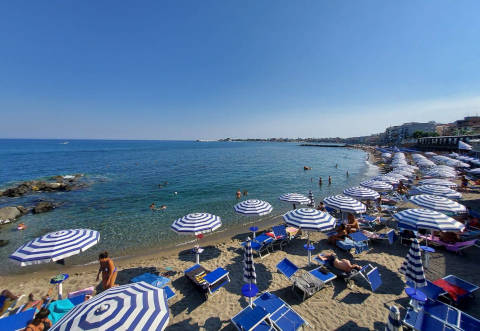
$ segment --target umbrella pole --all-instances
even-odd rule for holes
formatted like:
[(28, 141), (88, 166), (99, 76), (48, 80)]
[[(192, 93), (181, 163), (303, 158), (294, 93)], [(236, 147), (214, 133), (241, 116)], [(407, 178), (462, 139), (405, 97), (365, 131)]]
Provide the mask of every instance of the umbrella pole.
[(62, 295), (63, 289), (62, 283), (61, 281), (58, 285), (58, 300), (61, 300), (62, 299)]
[(198, 236), (196, 239), (197, 244), (195, 248), (196, 260), (196, 264), (200, 264), (200, 262), (199, 243)]
[(308, 264), (310, 267), (311, 263), (311, 252), (310, 247), (309, 232), (307, 232), (307, 246), (308, 260)]

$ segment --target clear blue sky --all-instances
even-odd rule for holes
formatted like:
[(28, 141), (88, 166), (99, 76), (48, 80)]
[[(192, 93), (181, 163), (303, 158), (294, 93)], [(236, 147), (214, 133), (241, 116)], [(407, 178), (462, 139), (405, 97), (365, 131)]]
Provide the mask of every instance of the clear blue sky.
[(431, 0), (419, 1), (330, 1), (228, 0), (206, 1), (84, 1), (15, 1), (0, 2), (0, 110), (2, 121), (1, 137), (72, 138), (183, 139), (237, 137), (355, 136), (383, 131), (386, 126), (411, 121), (451, 121), (480, 112), (480, 1)]

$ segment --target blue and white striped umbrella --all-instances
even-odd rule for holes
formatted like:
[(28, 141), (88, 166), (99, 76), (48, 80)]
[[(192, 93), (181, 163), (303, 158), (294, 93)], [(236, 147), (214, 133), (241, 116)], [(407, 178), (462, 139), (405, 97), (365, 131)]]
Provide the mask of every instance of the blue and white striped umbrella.
[(457, 214), (466, 212), (466, 207), (463, 205), (457, 202), (444, 197), (432, 195), (415, 195), (410, 198), (411, 202), (421, 207), (434, 210), (439, 212), (448, 213), (453, 213)]
[(456, 176), (456, 174), (452, 172), (445, 170), (439, 169), (435, 169), (437, 170), (428, 171), (424, 173), (424, 176), (439, 178), (455, 178)]
[(407, 255), (406, 259), (400, 268), (399, 272), (405, 275), (408, 284), (416, 288), (426, 286), (427, 284), (423, 268), (419, 242), (416, 237), (412, 243)]
[(373, 180), (369, 180), (360, 183), (361, 186), (369, 188), (379, 192), (385, 192), (393, 190), (393, 186), (385, 182)]
[(389, 177), (390, 176), (393, 174), (398, 174), (407, 177), (411, 177), (413, 176), (413, 172), (405, 170), (402, 170), (397, 168), (388, 173)]
[(400, 181), (392, 177), (385, 175), (378, 175), (380, 176), (373, 177), (372, 180), (380, 181), (385, 182), (392, 185), (393, 184), (398, 184), (399, 182)]
[(475, 168), (469, 171), (471, 174), (477, 175), (480, 175), (480, 168)]
[(251, 241), (250, 237), (247, 237), (244, 254), (244, 272), (243, 277), (244, 281), (250, 284), (256, 284), (256, 275), (255, 268), (253, 260), (253, 253), (251, 245)]
[(49, 233), (33, 240), (25, 244), (8, 257), (22, 266), (59, 261), (68, 257), (81, 253), (98, 243), (100, 239), (100, 235), (97, 231), (86, 229), (72, 229), (68, 230), (63, 230)]
[(414, 209), (407, 209), (396, 213), (392, 216), (399, 222), (398, 226), (402, 227), (404, 224), (406, 228), (418, 230), (419, 229), (423, 229), (441, 231), (450, 231), (454, 232), (463, 231), (465, 227), (463, 224), (444, 214), (433, 210), (416, 208)]
[(402, 330), (402, 324), (400, 314), (400, 312), (397, 306), (393, 305), (389, 307), (389, 313), (386, 327), (386, 331), (397, 331)]
[(234, 210), (239, 213), (246, 215), (250, 215), (261, 216), (266, 215), (272, 212), (273, 209), (271, 205), (267, 202), (260, 200), (252, 199), (248, 199), (250, 200), (246, 200), (239, 203), (234, 206)]
[(127, 284), (111, 288), (76, 306), (66, 314), (52, 326), (51, 331), (82, 330), (103, 330), (107, 331), (122, 330), (133, 330), (138, 331), (153, 330), (164, 330), (168, 324), (169, 318), (169, 310), (166, 295), (163, 289), (154, 286), (142, 281), (142, 282)]
[(359, 213), (364, 213), (366, 210), (366, 206), (359, 201), (347, 196), (341, 195), (334, 195), (336, 196), (331, 196), (324, 199), (324, 204), (329, 207), (343, 212), (358, 214)]
[(310, 203), (310, 199), (305, 196), (301, 194), (295, 193), (288, 193), (281, 195), (279, 198), (279, 200), (292, 203), (305, 204), (306, 204)]
[(454, 189), (455, 188), (457, 187), (457, 184), (453, 182), (447, 180), (434, 178), (430, 178), (428, 179), (423, 179), (418, 182), (419, 185), (434, 185), (443, 186)]
[(357, 199), (360, 200), (375, 200), (380, 196), (379, 193), (371, 189), (364, 187), (360, 186), (356, 186), (354, 187), (348, 188), (343, 191), (343, 194)]
[(386, 174), (386, 176), (391, 177), (399, 181), (408, 181), (409, 179), (403, 175), (398, 173), (397, 173), (390, 172)]
[(192, 213), (185, 216), (174, 221), (171, 227), (174, 231), (180, 234), (191, 235), (196, 235), (211, 232), (216, 230), (222, 225), (220, 217), (207, 213)]
[(328, 213), (320, 211), (315, 209), (309, 208), (301, 208), (294, 210), (290, 211), (283, 215), (283, 218), (288, 225), (304, 230), (311, 231), (328, 231), (334, 228), (336, 223), (336, 219)]
[(434, 185), (421, 185), (415, 187), (415, 190), (424, 194), (443, 196), (452, 199), (460, 199), (462, 196), (462, 194), (456, 191), (444, 186)]

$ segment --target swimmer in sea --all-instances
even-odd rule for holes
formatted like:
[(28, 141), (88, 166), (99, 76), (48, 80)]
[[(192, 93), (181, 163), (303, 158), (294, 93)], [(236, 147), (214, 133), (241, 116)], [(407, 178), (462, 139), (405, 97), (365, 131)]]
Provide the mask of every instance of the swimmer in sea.
[(241, 191), (239, 190), (237, 190), (236, 194), (236, 198), (239, 199), (241, 198)]
[(148, 207), (153, 211), (155, 211), (156, 207), (155, 209), (155, 203), (151, 202), (153, 203)]
[(163, 205), (159, 208), (162, 210), (166, 210), (167, 208), (167, 206), (165, 205)]
[(243, 191), (243, 196), (247, 196), (248, 195), (248, 191), (246, 190)]

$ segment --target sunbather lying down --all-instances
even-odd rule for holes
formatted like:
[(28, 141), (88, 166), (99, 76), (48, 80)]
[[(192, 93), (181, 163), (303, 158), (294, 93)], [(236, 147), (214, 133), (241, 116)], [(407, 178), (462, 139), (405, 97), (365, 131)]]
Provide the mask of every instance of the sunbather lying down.
[(349, 260), (345, 259), (338, 259), (336, 255), (333, 253), (329, 253), (325, 254), (319, 254), (318, 257), (320, 259), (327, 262), (330, 265), (342, 271), (349, 273), (353, 270), (360, 270), (362, 267), (356, 264), (352, 264)]

